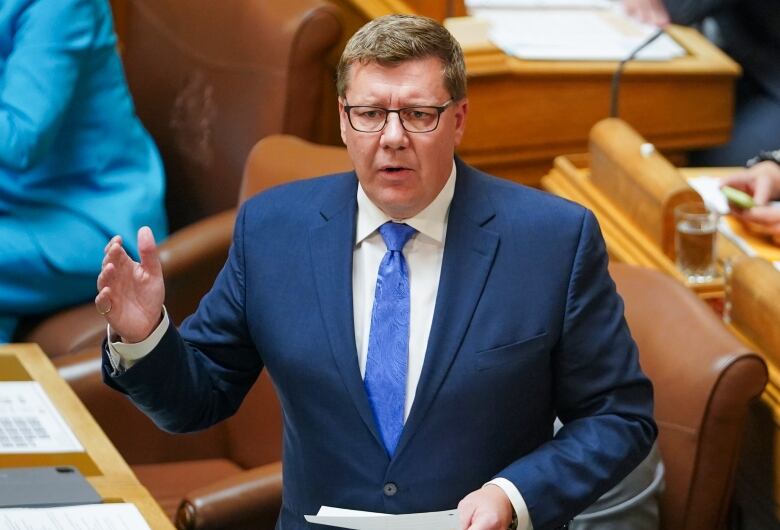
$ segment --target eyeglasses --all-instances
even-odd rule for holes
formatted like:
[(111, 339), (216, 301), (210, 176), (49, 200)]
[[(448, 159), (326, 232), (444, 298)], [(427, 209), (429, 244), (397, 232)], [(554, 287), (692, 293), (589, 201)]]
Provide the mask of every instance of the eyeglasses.
[(440, 116), (455, 100), (451, 99), (440, 106), (415, 106), (396, 109), (388, 109), (372, 106), (356, 106), (344, 105), (344, 109), (347, 114), (350, 125), (356, 131), (369, 133), (384, 130), (390, 113), (397, 113), (402, 127), (409, 133), (425, 133), (433, 131), (438, 127)]

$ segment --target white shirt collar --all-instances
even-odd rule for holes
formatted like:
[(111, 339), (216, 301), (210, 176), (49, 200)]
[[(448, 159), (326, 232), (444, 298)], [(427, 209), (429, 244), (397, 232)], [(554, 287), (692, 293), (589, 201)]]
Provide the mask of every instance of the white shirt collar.
[[(444, 242), (445, 232), (449, 207), (454, 195), (456, 176), (456, 166), (454, 160), (449, 178), (438, 195), (429, 205), (416, 215), (410, 218), (396, 221), (402, 221), (416, 229), (419, 233), (432, 239), (441, 244)], [(361, 185), (358, 185), (357, 200), (358, 207), (356, 237), (355, 242), (356, 246), (376, 231), (382, 224), (393, 220), (369, 199)]]

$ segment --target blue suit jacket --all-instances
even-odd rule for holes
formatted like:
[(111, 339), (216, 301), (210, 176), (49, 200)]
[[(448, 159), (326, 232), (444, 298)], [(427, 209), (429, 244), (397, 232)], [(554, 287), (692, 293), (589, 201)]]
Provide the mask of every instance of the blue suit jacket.
[[(179, 331), (170, 328), (158, 347), (131, 369), (115, 377), (104, 359), (107, 382), (130, 395), (164, 430), (187, 431), (204, 427), (233, 414), (263, 366), (270, 372), (282, 404), (284, 421), (284, 501), (278, 529), (309, 528), (302, 515), (315, 513), (323, 505), (396, 513), (450, 509), (464, 496), (498, 475), (516, 484), (527, 503), (535, 530), (557, 527), (582, 510), (642, 460), (657, 433), (652, 418), (652, 387), (638, 367), (636, 349), (624, 321), (622, 304), (607, 273), (605, 248), (592, 214), (575, 204), (480, 173), (458, 161), (456, 189), (450, 211), (440, 284), (425, 361), (416, 396), (394, 457), (388, 459), (375, 424), (359, 372), (353, 327), (351, 270), (356, 214), (356, 177), (349, 173), (289, 184), (269, 191), (247, 202), (239, 213), (229, 259), (211, 291)], [(552, 424), (556, 413), (566, 424), (553, 440)], [(395, 482), (398, 493), (386, 497), (382, 485)]]
[(117, 51), (110, 9), (106, 0), (3, 0), (0, 4), (0, 216), (11, 216), (25, 226), (47, 260), (57, 269), (67, 273), (96, 275), (99, 271), (103, 248), (112, 235), (120, 233), (131, 252), (135, 253), (137, 228), (147, 223), (159, 238), (167, 232), (163, 205), (164, 179), (162, 164), (156, 147), (136, 116)]

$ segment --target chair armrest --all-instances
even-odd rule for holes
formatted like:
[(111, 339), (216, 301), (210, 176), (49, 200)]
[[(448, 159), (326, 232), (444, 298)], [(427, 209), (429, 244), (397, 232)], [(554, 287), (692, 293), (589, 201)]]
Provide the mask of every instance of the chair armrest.
[(235, 529), (250, 528), (264, 530), (272, 530), (278, 517), (282, 500), (282, 467), (280, 461), (251, 469), (208, 486), (194, 490), (186, 495), (179, 506), (176, 517), (176, 527), (182, 530), (203, 530), (227, 528)]
[(165, 241), (160, 244), (159, 253), (166, 274), (179, 274), (183, 272), (189, 272), (193, 267), (197, 267), (205, 259), (221, 257), (223, 264), (225, 254), (231, 242), (233, 227), (237, 210), (233, 208), (210, 216), (183, 227), (170, 235)]
[(24, 342), (37, 343), (46, 354), (53, 359), (65, 357), (89, 348), (98, 348), (106, 334), (106, 323), (103, 317), (97, 314), (94, 303), (90, 302), (62, 310), (45, 319), (22, 338)]

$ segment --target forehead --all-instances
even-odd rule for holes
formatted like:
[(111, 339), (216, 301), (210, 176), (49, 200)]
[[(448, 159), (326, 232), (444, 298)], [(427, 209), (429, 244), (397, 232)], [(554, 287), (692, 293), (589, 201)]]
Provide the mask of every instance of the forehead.
[(442, 61), (434, 56), (420, 59), (412, 59), (393, 65), (385, 65), (375, 62), (362, 63), (358, 62), (351, 65), (349, 72), (349, 81), (346, 91), (346, 95), (351, 104), (355, 104), (352, 100), (356, 98), (365, 98), (373, 101), (398, 100), (429, 103), (431, 98), (439, 99), (448, 97), (444, 82), (444, 67)]

